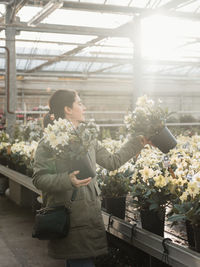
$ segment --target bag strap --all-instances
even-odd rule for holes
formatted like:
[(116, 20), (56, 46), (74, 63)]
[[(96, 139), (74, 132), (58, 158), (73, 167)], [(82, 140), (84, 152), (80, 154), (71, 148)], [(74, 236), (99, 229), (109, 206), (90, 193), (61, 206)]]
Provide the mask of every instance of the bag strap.
[(66, 208), (71, 209), (72, 205), (72, 203), (75, 199), (77, 194), (78, 189), (76, 188), (74, 188), (72, 194), (70, 201), (70, 203), (68, 207)]
[(75, 188), (74, 187), (72, 194), (72, 196), (70, 202), (73, 202), (75, 199), (77, 194), (77, 190), (79, 189)]

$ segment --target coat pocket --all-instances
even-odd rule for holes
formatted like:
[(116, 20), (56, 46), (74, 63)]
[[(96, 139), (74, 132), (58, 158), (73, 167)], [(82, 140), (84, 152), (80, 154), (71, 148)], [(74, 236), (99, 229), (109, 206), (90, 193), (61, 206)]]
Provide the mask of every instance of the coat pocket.
[(74, 202), (73, 200), (72, 207), (70, 216), (71, 222), (71, 226), (72, 228), (77, 227), (81, 227), (88, 226), (88, 218), (89, 218), (88, 214), (88, 210), (87, 205), (84, 200), (75, 200)]

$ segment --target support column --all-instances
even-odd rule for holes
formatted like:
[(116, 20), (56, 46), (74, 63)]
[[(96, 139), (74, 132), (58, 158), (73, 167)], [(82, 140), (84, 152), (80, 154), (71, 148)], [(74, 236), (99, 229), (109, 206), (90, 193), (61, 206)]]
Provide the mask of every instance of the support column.
[(141, 46), (141, 20), (140, 16), (136, 16), (134, 19), (134, 35), (132, 36), (133, 46), (134, 51), (133, 52), (133, 85), (132, 102), (132, 106), (134, 109), (137, 98), (143, 94), (142, 83), (142, 65)]
[(13, 10), (11, 6), (7, 4), (6, 9), (6, 15), (5, 19), (6, 23), (6, 28), (5, 32), (6, 38), (6, 47), (8, 48), (9, 52), (9, 56), (10, 60), (9, 64), (6, 69), (7, 69), (6, 78), (6, 109), (6, 131), (10, 136), (12, 139), (14, 135), (14, 128), (16, 121), (16, 116), (15, 112), (17, 104), (17, 98), (16, 77), (16, 60), (15, 41), (15, 37), (16, 31), (15, 27), (12, 26), (11, 21), (12, 14)]

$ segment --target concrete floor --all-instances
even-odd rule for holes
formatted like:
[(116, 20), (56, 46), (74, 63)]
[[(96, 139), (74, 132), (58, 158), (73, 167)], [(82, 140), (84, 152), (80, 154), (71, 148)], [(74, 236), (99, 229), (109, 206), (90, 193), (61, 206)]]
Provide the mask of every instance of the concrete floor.
[(47, 255), (47, 241), (42, 241), (32, 238), (32, 229), (34, 218), (33, 212), (29, 209), (20, 207), (4, 196), (0, 196), (0, 267), (64, 267), (65, 265), (64, 260), (55, 260), (51, 258)]

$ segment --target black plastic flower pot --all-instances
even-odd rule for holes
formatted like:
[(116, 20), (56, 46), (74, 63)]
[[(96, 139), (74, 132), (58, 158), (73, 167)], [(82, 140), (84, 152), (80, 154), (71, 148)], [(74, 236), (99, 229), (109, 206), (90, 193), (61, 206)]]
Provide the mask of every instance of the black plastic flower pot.
[(3, 195), (4, 194), (6, 190), (9, 186), (8, 178), (6, 177), (0, 176), (0, 195)]
[(188, 243), (189, 248), (194, 249), (195, 247), (194, 232), (193, 227), (190, 221), (187, 220), (185, 221), (186, 231)]
[(150, 138), (150, 139), (154, 145), (158, 148), (159, 148), (160, 151), (164, 153), (167, 153), (171, 150), (169, 149), (173, 149), (177, 144), (176, 138), (172, 135), (171, 131), (165, 126), (165, 127), (161, 129), (158, 133), (151, 137)]
[(82, 158), (72, 160), (71, 165), (70, 172), (76, 171), (80, 171), (79, 172), (76, 176), (78, 179), (82, 180), (90, 177), (93, 178), (96, 176), (96, 171), (92, 165), (91, 159), (90, 158), (88, 154), (85, 155), (81, 157)]
[(123, 219), (125, 218), (126, 202), (126, 196), (121, 196), (123, 197), (106, 197), (105, 200), (105, 206), (106, 210), (108, 213), (121, 219)]
[(25, 175), (26, 175), (26, 172), (27, 168), (25, 164), (16, 164), (15, 169), (16, 171), (21, 173)]
[(4, 157), (0, 155), (0, 164), (4, 165), (5, 167), (7, 164), (7, 159)]
[(195, 251), (200, 252), (200, 225), (193, 225), (194, 236), (195, 244)]
[(165, 217), (165, 209), (164, 209), (161, 211), (160, 212), (147, 209), (145, 209), (140, 211), (141, 222), (142, 228), (160, 236), (164, 237), (164, 233)]
[(105, 200), (105, 198), (103, 196), (101, 203), (101, 207), (102, 209), (106, 209)]

